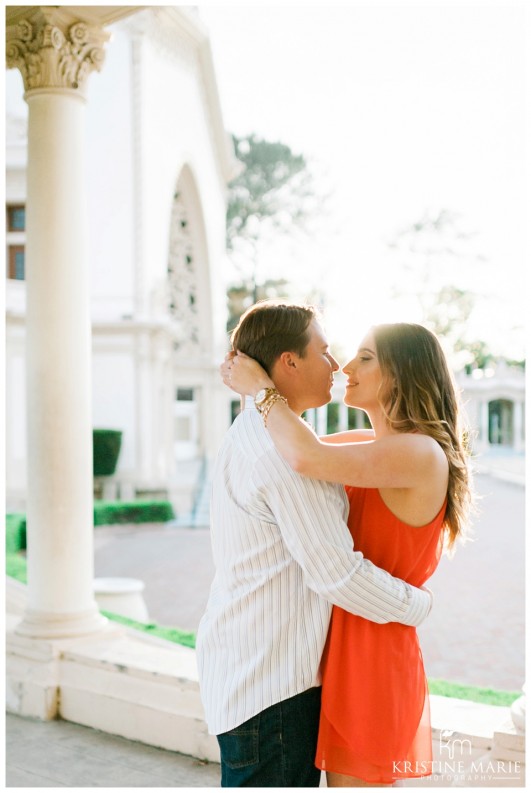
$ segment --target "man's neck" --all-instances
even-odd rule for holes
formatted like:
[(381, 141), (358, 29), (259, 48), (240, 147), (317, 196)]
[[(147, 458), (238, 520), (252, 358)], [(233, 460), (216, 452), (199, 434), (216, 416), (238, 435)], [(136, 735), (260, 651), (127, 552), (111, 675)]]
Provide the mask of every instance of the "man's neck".
[(290, 392), (289, 389), (283, 388), (275, 383), (275, 386), (281, 395), (285, 397), (288, 401), (288, 405), (290, 409), (300, 417), (304, 411), (308, 409), (307, 407), (301, 404), (301, 400), (297, 398), (297, 394)]
[(307, 410), (313, 409), (312, 407), (305, 404), (302, 400), (298, 399), (296, 394), (291, 394), (284, 393), (279, 389), (280, 393), (287, 398), (290, 409), (300, 417)]

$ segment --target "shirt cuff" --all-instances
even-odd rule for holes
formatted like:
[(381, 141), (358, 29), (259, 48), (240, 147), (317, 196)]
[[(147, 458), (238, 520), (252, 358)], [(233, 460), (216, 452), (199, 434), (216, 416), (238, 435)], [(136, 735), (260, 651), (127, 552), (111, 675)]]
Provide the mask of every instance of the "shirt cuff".
[(404, 616), (403, 624), (417, 627), (423, 622), (430, 612), (433, 604), (433, 596), (430, 590), (426, 588), (418, 588), (408, 585), (409, 595), (409, 605)]

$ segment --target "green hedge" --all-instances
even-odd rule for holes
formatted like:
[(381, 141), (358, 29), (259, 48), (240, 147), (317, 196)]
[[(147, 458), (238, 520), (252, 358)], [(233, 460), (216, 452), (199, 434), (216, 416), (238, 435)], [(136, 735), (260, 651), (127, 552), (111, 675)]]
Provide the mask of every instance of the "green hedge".
[(93, 474), (95, 477), (112, 475), (115, 472), (121, 447), (122, 435), (122, 431), (118, 430), (104, 429), (93, 429)]
[(26, 549), (26, 518), (24, 514), (18, 513), (6, 514), (6, 553), (13, 553)]
[(18, 553), (7, 553), (5, 565), (6, 571), (6, 575), (22, 583), (27, 583), (27, 563), (25, 557)]
[[(167, 522), (175, 518), (173, 507), (169, 501), (140, 500), (132, 502), (113, 502), (95, 501), (93, 517), (95, 526), (102, 525), (130, 523), (136, 523)], [(6, 553), (12, 553), (26, 549), (26, 515), (19, 513), (6, 514)]]
[(147, 501), (121, 502), (115, 502), (95, 501), (94, 506), (94, 526), (123, 523), (135, 523), (166, 522), (176, 518), (170, 501)]

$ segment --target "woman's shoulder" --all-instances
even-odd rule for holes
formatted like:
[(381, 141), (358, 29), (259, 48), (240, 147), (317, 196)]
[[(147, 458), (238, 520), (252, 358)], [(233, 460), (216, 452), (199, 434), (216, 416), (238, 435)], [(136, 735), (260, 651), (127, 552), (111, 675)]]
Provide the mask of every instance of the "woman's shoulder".
[(405, 447), (409, 446), (412, 449), (417, 449), (420, 451), (432, 451), (435, 453), (441, 453), (445, 456), (442, 448), (436, 439), (427, 433), (413, 432), (397, 432), (384, 436), (392, 443), (400, 443)]
[(442, 472), (448, 470), (448, 460), (446, 454), (441, 446), (436, 439), (424, 433), (416, 432), (410, 432), (406, 433), (397, 433), (386, 436), (385, 440), (389, 445), (389, 450), (393, 449), (400, 452), (400, 456), (406, 456), (425, 471), (426, 475), (431, 475), (436, 469)]

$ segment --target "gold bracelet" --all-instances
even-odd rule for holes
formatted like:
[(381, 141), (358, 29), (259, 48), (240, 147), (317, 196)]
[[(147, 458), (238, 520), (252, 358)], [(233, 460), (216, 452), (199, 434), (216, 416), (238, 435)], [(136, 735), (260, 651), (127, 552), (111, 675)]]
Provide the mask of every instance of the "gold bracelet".
[(262, 408), (262, 417), (264, 422), (264, 426), (267, 426), (267, 419), (270, 411), (273, 405), (277, 402), (282, 402), (288, 406), (288, 401), (286, 397), (277, 392), (270, 395), (266, 403)]

